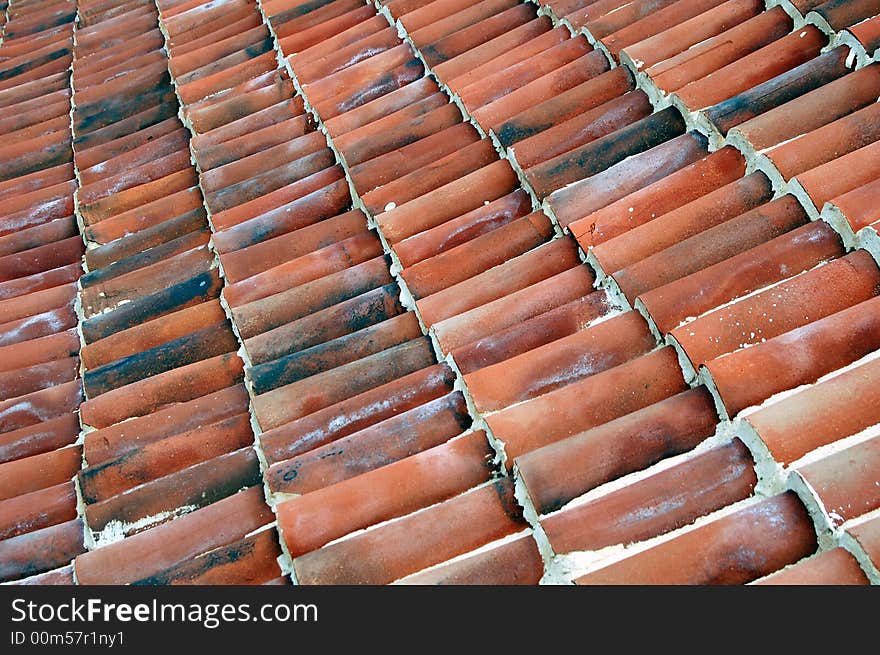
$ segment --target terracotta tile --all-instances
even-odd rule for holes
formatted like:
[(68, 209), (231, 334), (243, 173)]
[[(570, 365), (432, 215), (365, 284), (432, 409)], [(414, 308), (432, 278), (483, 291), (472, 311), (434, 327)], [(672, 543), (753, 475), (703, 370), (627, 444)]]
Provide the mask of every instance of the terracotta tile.
[[(331, 118), (361, 106), (384, 95), (414, 82), (425, 75), (423, 63), (417, 57), (413, 57), (378, 76), (372, 75), (367, 79), (367, 83), (358, 83), (340, 82), (340, 87), (344, 90), (326, 99), (314, 103), (314, 107), (321, 117)], [(343, 72), (357, 68), (353, 66)], [(357, 73), (368, 73), (358, 69)]]
[(404, 578), (398, 584), (420, 585), (537, 585), (543, 575), (543, 563), (534, 539), (529, 533), (488, 550), (453, 561)]
[(226, 286), (223, 291), (223, 295), (230, 307), (237, 307), (306, 283), (340, 271), (352, 265), (356, 265), (381, 255), (383, 251), (381, 243), (375, 233), (364, 231), (289, 260), (238, 282)]
[(178, 283), (148, 296), (144, 296), (120, 306), (108, 313), (96, 315), (82, 322), (81, 327), (84, 338), (88, 344), (134, 326), (179, 310), (184, 309), (218, 296), (221, 283), (217, 269), (211, 270)]
[(114, 389), (83, 403), (80, 410), (83, 423), (96, 428), (107, 427), (129, 418), (154, 412), (171, 403), (187, 401), (230, 386), (241, 380), (243, 361), (234, 353), (227, 353), (161, 373), (155, 376)]
[[(769, 241), (780, 235), (802, 226), (809, 220), (798, 203), (788, 204), (782, 199), (747, 212), (692, 236), (672, 246), (614, 272), (613, 277), (630, 302), (643, 293), (744, 252)], [(597, 260), (604, 266), (598, 251), (608, 244), (602, 244), (594, 250)]]
[(170, 38), (169, 47), (173, 58), (177, 59), (186, 54), (192, 53), (214, 42), (218, 42), (251, 29), (262, 24), (262, 18), (251, 6), (245, 5), (230, 9), (227, 15), (213, 19), (199, 26), (198, 30), (193, 30), (183, 34), (169, 34)]
[(4, 216), (3, 226), (0, 230), (0, 235), (8, 235), (15, 231), (43, 224), (49, 221), (66, 217), (72, 215), (73, 200), (70, 194), (66, 192), (62, 192), (52, 201), (40, 205), (28, 207)]
[(500, 409), (525, 400), (531, 399), (626, 362), (651, 350), (655, 345), (655, 340), (643, 318), (636, 312), (630, 311), (520, 355), (465, 376), (465, 382), (479, 411), (484, 413)]
[(77, 377), (79, 369), (79, 359), (74, 357), (34, 365), (6, 372), (0, 373), (0, 398), (12, 398), (57, 385), (73, 380)]
[[(880, 66), (874, 65), (852, 72), (736, 126), (736, 132), (745, 136), (756, 149), (762, 150), (816, 130), (874, 102), (880, 88)], [(794, 144), (776, 151), (777, 153), (798, 151)], [(809, 152), (813, 156), (829, 156), (823, 152)], [(834, 136), (829, 129), (825, 131), (828, 137)], [(839, 130), (845, 123), (839, 123), (835, 130)], [(780, 165), (784, 162), (784, 158), (779, 158)]]
[(135, 582), (132, 584), (167, 585), (196, 584), (201, 585), (246, 585), (265, 584), (281, 575), (281, 570), (276, 560), (281, 554), (277, 534), (274, 529), (268, 529), (220, 547)]
[[(369, 89), (371, 84), (375, 84), (382, 76), (396, 67), (409, 64), (416, 65), (412, 52), (407, 45), (401, 44), (344, 69), (310, 84), (303, 85), (303, 91), (313, 105), (337, 96), (341, 90), (358, 89), (358, 95), (364, 91)], [(351, 92), (347, 91), (347, 95), (351, 96)], [(276, 30), (277, 35), (283, 35)]]
[(263, 429), (267, 430), (319, 410), (374, 387), (388, 382), (395, 377), (406, 375), (434, 363), (433, 354), (427, 339), (417, 339), (331, 370), (273, 390), (254, 399), (254, 410)]
[(185, 53), (173, 52), (168, 65), (171, 73), (179, 84), (184, 84), (217, 72), (261, 54), (272, 47), (269, 35), (265, 27), (261, 22), (257, 22), (254, 27), (245, 28), (235, 34), (224, 37), (215, 31), (212, 41)]
[(797, 176), (797, 182), (804, 189), (818, 210), (828, 201), (837, 196), (880, 178), (880, 169), (877, 155), (880, 151), (880, 140), (878, 140)]
[(68, 163), (38, 171), (0, 183), (0, 199), (6, 200), (17, 197), (21, 194), (25, 194), (52, 186), (74, 179), (73, 163)]
[(74, 443), (79, 435), (80, 429), (78, 417), (75, 413), (68, 413), (20, 429), (3, 432), (0, 436), (0, 463), (6, 462), (47, 452)]
[(264, 139), (268, 137), (267, 129), (275, 125), (283, 127), (288, 134), (295, 134), (298, 127), (303, 133), (313, 125), (308, 115), (304, 113), (302, 98), (297, 97), (283, 99), (265, 108), (260, 109), (205, 132), (193, 136), (191, 140), (192, 148), (199, 159), (209, 160), (213, 157), (223, 157), (221, 144), (228, 143), (230, 148), (237, 144), (243, 147), (250, 142), (250, 134), (256, 134)]
[[(533, 42), (529, 50), (524, 46), (505, 56), (505, 66), (492, 73), (482, 72), (481, 78), (476, 78), (471, 82), (463, 84), (464, 80), (457, 80), (454, 88), (467, 108), (471, 112), (525, 85), (543, 75), (592, 52), (592, 48), (584, 37), (566, 38), (562, 40), (548, 35), (540, 38), (540, 45), (549, 44), (551, 47), (542, 48)], [(603, 57), (600, 52), (595, 52), (590, 59), (597, 73), (602, 71), (601, 62)], [(530, 53), (521, 60), (517, 61), (517, 54), (525, 51)]]
[(0, 370), (5, 372), (27, 367), (42, 363), (61, 360), (77, 356), (79, 349), (79, 338), (74, 328), (68, 330), (22, 343), (0, 348)]
[(6, 346), (54, 334), (76, 326), (76, 318), (72, 304), (21, 319), (15, 320), (0, 324), (0, 346)]
[(512, 481), (508, 478), (479, 488), (428, 509), (313, 552), (295, 559), (294, 568), (298, 581), (303, 584), (381, 584), (390, 582), (513, 533), (525, 527), (520, 510), (514, 498)]
[(279, 527), (283, 534), (290, 556), (296, 557), (316, 549), (342, 536), (446, 500), (488, 480), (490, 473), (489, 463), (494, 455), (483, 432), (474, 432), (381, 467), (321, 488), (278, 505)]
[(77, 502), (73, 482), (64, 482), (54, 486), (24, 494), (0, 502), (0, 540), (7, 539), (74, 519), (78, 516), (76, 508)]
[(540, 245), (553, 235), (552, 222), (541, 211), (529, 214), (415, 264), (400, 272), (414, 298), (418, 300), (476, 276)]
[(762, 500), (649, 549), (583, 576), (577, 580), (577, 584), (742, 584), (777, 570), (814, 552), (816, 548), (816, 537), (807, 512), (794, 494), (788, 493)]
[[(676, 91), (683, 102), (692, 109), (699, 109), (710, 106), (732, 97), (784, 73), (817, 56), (821, 50), (827, 43), (827, 37), (813, 26), (807, 26), (787, 36), (781, 38), (731, 63), (716, 70), (710, 75), (691, 83)], [(718, 84), (718, 79), (724, 79), (727, 84)]]
[(402, 240), (396, 244), (394, 249), (402, 266), (408, 267), (454, 248), (482, 235), (487, 234), (530, 213), (532, 206), (531, 200), (526, 192), (520, 189), (425, 231)]
[(342, 136), (354, 130), (365, 126), (375, 121), (390, 115), (437, 93), (440, 87), (430, 78), (424, 77), (379, 97), (339, 115), (323, 120), (328, 132), (335, 142)]
[(0, 479), (0, 500), (5, 500), (67, 482), (73, 477), (82, 464), (82, 448), (78, 445), (27, 457), (2, 464), (0, 470), (4, 475)]
[(848, 531), (864, 549), (875, 565), (880, 561), (880, 520), (874, 518), (870, 520), (848, 529)]
[[(195, 131), (201, 134), (225, 126), (259, 111), (273, 106), (284, 101), (289, 101), (294, 92), (292, 83), (285, 72), (272, 70), (208, 99), (200, 103), (189, 104), (184, 111)], [(295, 100), (292, 106), (301, 109)]]
[(218, 301), (208, 301), (132, 327), (82, 347), (81, 355), (86, 369), (93, 369), (124, 357), (135, 355), (161, 344), (180, 338), (204, 328), (220, 325), (226, 323), (226, 316)]
[(22, 585), (74, 585), (72, 563), (67, 566), (43, 573), (34, 575), (20, 579), (9, 584)]
[[(470, 71), (475, 70), (483, 66), (492, 66), (496, 71), (499, 58), (508, 53), (516, 58), (510, 63), (521, 60), (528, 56), (528, 44), (553, 28), (548, 17), (540, 16), (522, 25), (507, 30), (488, 41), (446, 61), (436, 64), (433, 68), (438, 77), (454, 88), (458, 88), (459, 77), (469, 76)], [(555, 36), (550, 38), (558, 41), (564, 37), (564, 30), (557, 30)], [(474, 78), (464, 77), (465, 85)], [(479, 71), (484, 75), (489, 68)]]
[(595, 291), (526, 320), (517, 323), (452, 351), (453, 357), (459, 369), (466, 374), (505, 360), (576, 332), (613, 309), (606, 294), (602, 291)]
[[(331, 169), (327, 172), (319, 173), (321, 185), (315, 190), (308, 190), (301, 198), (299, 192), (303, 186), (312, 187), (308, 177), (300, 181), (302, 185), (296, 191), (294, 200), (287, 202), (282, 199), (280, 206), (266, 209), (255, 207), (256, 215), (250, 216), (255, 210), (245, 210), (244, 205), (234, 208), (236, 214), (246, 211), (247, 217), (239, 223), (238, 216), (233, 219), (237, 224), (230, 228), (214, 235), (213, 242), (220, 254), (237, 250), (256, 243), (288, 233), (322, 219), (337, 215), (349, 205), (349, 190), (345, 179), (339, 179), (335, 169)], [(279, 195), (284, 196), (290, 194), (293, 184), (278, 190)], [(263, 196), (260, 203), (275, 204), (266, 202), (267, 196)], [(325, 187), (327, 177), (332, 181)]]
[(467, 429), (471, 422), (462, 393), (454, 392), (308, 452), (273, 465), (267, 473), (267, 482), (271, 490), (278, 492), (305, 494), (382, 467), (443, 443)]
[(155, 522), (156, 518), (182, 507), (193, 509), (203, 507), (234, 494), (242, 488), (257, 484), (261, 481), (258, 458), (253, 448), (247, 447), (231, 453), (227, 453), (129, 489), (111, 498), (86, 506), (85, 515), (91, 529), (102, 530), (112, 521), (121, 521), (124, 526), (146, 519)]
[(63, 285), (0, 301), (0, 311), (4, 317), (4, 321), (15, 321), (40, 314), (51, 310), (69, 306), (72, 302), (76, 295), (76, 286), (73, 282)]
[(206, 192), (206, 204), (212, 212), (219, 212), (263, 196), (332, 166), (334, 162), (333, 154), (328, 148), (324, 148), (288, 163), (283, 163), (279, 166), (214, 192)]
[(375, 354), (421, 336), (421, 329), (414, 313), (407, 312), (377, 324), (275, 360), (252, 367), (248, 373), (254, 393), (260, 394), (280, 386), (292, 383)]
[(613, 202), (585, 217), (568, 224), (573, 236), (587, 244), (604, 241), (679, 208), (740, 178), (745, 171), (745, 161), (741, 154), (730, 146), (715, 152)]
[[(239, 159), (263, 152), (281, 144), (302, 137), (312, 128), (309, 115), (302, 114), (264, 126), (248, 133), (213, 144), (205, 143), (193, 151), (201, 170), (205, 171), (229, 164)], [(262, 119), (264, 113), (270, 111), (271, 108), (249, 116), (241, 121), (249, 120), (250, 125), (258, 126), (257, 119)], [(223, 128), (206, 133), (208, 137)], [(239, 120), (224, 126), (235, 125)]]
[(756, 582), (761, 585), (864, 585), (869, 584), (868, 579), (853, 556), (841, 547), (837, 547), (796, 563)]
[(754, 0), (730, 0), (723, 2), (716, 0), (685, 0), (671, 4), (601, 39), (603, 43), (615, 57), (620, 58), (623, 49), (629, 60), (636, 63), (638, 68), (649, 66), (681, 52), (738, 24), (758, 14), (764, 9), (764, 5)]
[(546, 201), (559, 222), (564, 226), (661, 179), (706, 156), (706, 138), (696, 133), (689, 132), (624, 160), (593, 176), (556, 191)]
[[(298, 31), (294, 31), (286, 36), (278, 40), (279, 49), (283, 52), (288, 53), (304, 52), (308, 47), (324, 42), (332, 36), (340, 33), (348, 28), (359, 25), (375, 15), (375, 8), (359, 6), (346, 12), (327, 19)], [(266, 14), (274, 25), (279, 22), (274, 15)]]
[[(314, 82), (398, 45), (400, 40), (395, 31), (378, 15), (372, 19), (357, 26), (361, 36), (358, 40), (335, 37), (320, 44), (325, 50), (320, 54), (314, 52), (317, 46), (310, 48), (313, 52), (301, 52), (291, 58), (291, 64), (300, 82), (306, 84)], [(374, 26), (385, 28), (373, 32)], [(343, 32), (340, 37), (347, 36)], [(370, 23), (369, 34), (367, 27)]]
[(570, 183), (596, 174), (633, 155), (650, 149), (683, 133), (685, 128), (684, 122), (678, 110), (670, 107), (632, 123), (616, 131), (550, 159), (528, 169), (525, 174), (535, 191), (542, 198)]
[[(152, 230), (153, 240), (166, 241), (171, 220), (197, 223), (201, 225), (206, 225), (205, 213), (201, 194), (197, 186), (191, 186), (175, 191), (169, 190), (168, 195), (115, 215), (85, 228), (83, 234), (90, 241), (101, 244), (110, 244), (112, 241), (136, 235), (143, 231)], [(107, 256), (100, 256), (105, 252), (114, 252), (110, 249), (93, 255), (91, 250), (86, 253), (86, 262), (94, 261), (94, 267), (90, 263), (90, 268), (99, 268), (110, 263)], [(111, 261), (116, 260), (110, 256)]]
[(197, 182), (197, 176), (190, 165), (170, 175), (134, 187), (98, 200), (93, 203), (80, 205), (79, 210), (85, 223), (91, 225), (125, 211), (136, 208), (151, 201), (164, 194), (169, 194), (195, 186)]
[(584, 550), (596, 550), (616, 544), (629, 544), (660, 535), (689, 524), (698, 518), (751, 496), (757, 480), (749, 450), (738, 440), (734, 440), (725, 445), (716, 447), (667, 469), (636, 481), (591, 501), (542, 519), (541, 523), (555, 553)]
[(177, 108), (169, 91), (163, 90), (164, 96), (146, 98), (141, 105), (133, 109), (128, 116), (123, 108), (118, 114), (125, 117), (106, 125), (87, 126), (84, 130), (82, 124), (76, 128), (76, 137), (72, 143), (78, 152), (99, 147), (112, 141), (133, 134), (158, 122), (175, 117)]
[(332, 2), (322, 1), (312, 5), (304, 0), (279, 0), (275, 2), (268, 2), (263, 8), (264, 13), (275, 27), (276, 33), (281, 36), (311, 27), (360, 7), (360, 3), (350, 0), (344, 0), (340, 2)]
[(592, 289), (593, 275), (585, 266), (576, 266), (505, 296), (436, 323), (433, 327), (437, 340), (445, 353), (461, 347), (520, 322), (527, 320), (586, 295)]
[(841, 4), (828, 0), (810, 8), (819, 15), (836, 31), (841, 30), (878, 14), (878, 8), (868, 0), (858, 0)]
[(243, 60), (227, 68), (204, 76), (199, 79), (187, 82), (178, 87), (178, 93), (182, 102), (186, 104), (192, 103), (205, 97), (223, 90), (229, 89), (258, 75), (275, 70), (277, 66), (277, 61), (275, 53), (271, 48), (271, 43), (267, 39), (263, 48), (269, 51), (254, 57), (242, 58)]
[(504, 442), (509, 466), (520, 455), (545, 445), (576, 434), (647, 406), (685, 390), (686, 386), (676, 365), (676, 357), (672, 349), (667, 347), (519, 404), (492, 415), (486, 419), (495, 437)]
[(844, 250), (837, 234), (824, 222), (818, 221), (803, 226), (740, 254), (642, 294), (637, 301), (646, 308), (660, 331), (667, 334), (689, 317), (699, 316), (716, 307), (812, 268), (822, 262), (843, 256)]
[(811, 463), (800, 466), (796, 470), (806, 480), (822, 501), (824, 508), (835, 525), (870, 512), (880, 506), (880, 490), (877, 483), (878, 473), (880, 469), (880, 438), (874, 437), (838, 451)]
[[(54, 259), (60, 255), (62, 259), (62, 266), (52, 267), (57, 261), (40, 261), (36, 268), (45, 268), (43, 272), (36, 272), (26, 276), (0, 283), (0, 298), (7, 299), (21, 296), (76, 281), (82, 273), (81, 254), (83, 250), (82, 241), (78, 236), (49, 245), (45, 247), (26, 252), (18, 261), (30, 256), (35, 250), (39, 250), (38, 258), (45, 254)], [(55, 252), (49, 252), (51, 248)], [(64, 260), (71, 262), (67, 264)]]
[[(728, 414), (733, 416), (746, 407), (759, 403), (777, 392), (815, 381), (819, 377), (848, 364), (875, 350), (878, 346), (873, 314), (878, 306), (876, 297), (865, 301), (766, 341), (709, 362), (707, 366)], [(799, 354), (796, 360), (791, 355), (795, 351)], [(773, 376), (767, 376), (765, 372), (773, 370)]]
[(385, 257), (377, 257), (341, 271), (305, 284), (233, 309), (233, 318), (242, 338), (247, 339), (369, 292), (392, 282)]
[(0, 541), (0, 581), (10, 581), (54, 569), (69, 563), (76, 556), (84, 551), (83, 525), (81, 519), (74, 519), (69, 521)]
[(74, 563), (78, 582), (85, 585), (102, 584), (126, 584), (149, 577), (213, 549), (242, 539), (246, 534), (271, 521), (273, 516), (271, 510), (265, 505), (261, 486), (255, 486), (160, 526), (79, 556)]
[[(633, 88), (632, 76), (626, 68), (618, 67), (556, 94), (540, 103), (525, 109), (511, 116), (493, 128), (500, 142), (508, 147), (529, 137), (553, 128), (591, 110), (599, 117), (605, 114), (601, 107), (621, 96)], [(517, 160), (526, 166), (538, 160), (533, 157), (529, 158), (525, 147), (516, 149)]]
[(748, 347), (762, 344), (769, 340), (858, 304), (875, 296), (880, 288), (880, 271), (865, 251), (858, 251), (721, 309), (712, 312), (672, 331), (671, 334), (686, 352), (694, 366), (698, 366), (724, 354)]
[(863, 21), (851, 27), (848, 31), (852, 33), (869, 53), (875, 53), (880, 46), (880, 21), (876, 17)]
[(245, 347), (252, 363), (258, 364), (309, 348), (346, 335), (396, 316), (405, 311), (399, 299), (399, 290), (396, 283), (392, 282), (274, 328), (245, 340)]
[[(187, 433), (192, 437), (205, 426), (213, 425), (247, 411), (248, 405), (248, 395), (243, 385), (239, 384), (189, 401), (183, 401), (144, 416), (131, 419), (110, 427), (86, 433), (84, 441), (84, 454), (89, 466), (96, 466), (113, 460), (166, 438)], [(211, 432), (205, 427), (206, 433)]]
[[(445, 8), (439, 14), (436, 10), (447, 4), (441, 0), (401, 18), (401, 20), (414, 43), (420, 47), (426, 47), (450, 35), (465, 30), (483, 20), (517, 5), (509, 0), (483, 0), (479, 2), (460, 3), (457, 9)], [(429, 63), (443, 59), (434, 55), (434, 51), (428, 47)]]
[(82, 397), (82, 391), (78, 380), (76, 380), (0, 402), (0, 432), (5, 432), (33, 425), (42, 421), (59, 416), (65, 413), (76, 411)]
[(569, 437), (517, 457), (515, 464), (538, 511), (543, 514), (557, 510), (571, 500), (604, 483), (649, 466), (662, 459), (688, 451), (713, 434), (718, 421), (710, 395), (703, 386), (680, 393)]
[(336, 403), (263, 433), (260, 439), (265, 455), (270, 463), (294, 457), (369, 427), (394, 416), (436, 399), (451, 391), (454, 375), (450, 367), (444, 363), (423, 368), (354, 394)]
[(79, 485), (84, 502), (91, 504), (105, 500), (139, 485), (247, 446), (254, 442), (249, 420), (249, 415), (245, 412), (215, 422), (203, 424), (197, 431), (187, 431), (155, 441), (141, 440), (132, 444), (132, 449), (113, 459), (90, 465), (78, 472)]
[(880, 191), (880, 178), (872, 182), (865, 184), (828, 201), (844, 216), (855, 232), (880, 220), (880, 215), (877, 210), (880, 205), (876, 200)]
[[(693, 82), (703, 79), (731, 64), (741, 60), (764, 47), (785, 36), (792, 30), (793, 22), (781, 7), (774, 7), (721, 33), (647, 68), (646, 72), (658, 86), (668, 92), (675, 91)], [(709, 82), (703, 82), (707, 87)]]
[(349, 166), (355, 166), (396, 149), (402, 147), (461, 122), (461, 114), (457, 107), (451, 104), (445, 94), (438, 92), (427, 97), (334, 139), (334, 145), (343, 154)]
[[(440, 64), (472, 50), (531, 21), (535, 18), (535, 9), (527, 5), (515, 5), (495, 13), (491, 3), (481, 3), (485, 9), (478, 4), (471, 9), (485, 14), (485, 18), (475, 21), (466, 26), (450, 32), (448, 23), (442, 31), (447, 32), (443, 37), (428, 44), (418, 44), (429, 65), (433, 68)], [(420, 34), (418, 38), (423, 38), (425, 34)]]
[(507, 120), (525, 110), (591, 79), (595, 79), (608, 70), (609, 63), (602, 53), (592, 52), (549, 72), (521, 87), (473, 111), (472, 116), (486, 129), (497, 129)]
[[(875, 388), (873, 380), (880, 370), (880, 363), (873, 361), (807, 388), (749, 415), (746, 420), (758, 433), (777, 461), (788, 464), (817, 448), (861, 431), (876, 424), (875, 405), (870, 400)], [(851, 406), (851, 400), (857, 393), (860, 400), (857, 406)]]
[(490, 164), (498, 159), (495, 149), (488, 140), (479, 140), (451, 154), (439, 157), (432, 163), (362, 195), (362, 199), (368, 211), (373, 214), (382, 212), (389, 203), (402, 204)]

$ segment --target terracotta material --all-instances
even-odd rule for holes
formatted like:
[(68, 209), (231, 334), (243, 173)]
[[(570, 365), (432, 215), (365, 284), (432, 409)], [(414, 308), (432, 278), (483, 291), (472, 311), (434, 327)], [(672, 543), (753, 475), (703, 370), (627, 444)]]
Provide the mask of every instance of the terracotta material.
[(297, 578), (302, 584), (381, 584), (390, 582), (513, 533), (525, 527), (519, 507), (514, 499), (512, 479), (507, 478), (479, 488), (435, 506), (427, 511), (412, 515), (295, 559), (294, 566)]
[(877, 484), (877, 472), (880, 468), (880, 438), (874, 437), (829, 455), (819, 460), (799, 467), (797, 471), (810, 485), (822, 501), (824, 508), (835, 526), (847, 520), (860, 516), (880, 507), (880, 489)]
[[(877, 348), (879, 334), (874, 316), (878, 303), (876, 297), (761, 343), (709, 362), (707, 366), (729, 415), (734, 415), (746, 407), (759, 403), (777, 392), (815, 381), (818, 377), (853, 362)], [(768, 370), (775, 372), (771, 378), (765, 374)], [(799, 353), (797, 360), (792, 357), (793, 351)]]
[(459, 369), (466, 374), (505, 360), (576, 332), (594, 320), (614, 310), (606, 294), (602, 291), (595, 291), (543, 313), (482, 338), (454, 350), (452, 354)]
[(106, 427), (132, 417), (151, 413), (173, 402), (184, 402), (233, 385), (242, 379), (242, 360), (234, 353), (227, 353), (168, 371), (160, 374), (107, 392), (96, 398), (86, 401), (80, 408), (83, 423), (98, 428)]
[(459, 348), (491, 334), (570, 302), (588, 293), (592, 286), (593, 276), (585, 266), (579, 266), (558, 274), (499, 299), (444, 320), (434, 326), (435, 335), (444, 353)]
[[(747, 421), (758, 433), (777, 461), (788, 464), (817, 448), (861, 431), (877, 423), (875, 411), (876, 404), (871, 401), (876, 387), (872, 382), (880, 372), (880, 362), (872, 361), (801, 391), (748, 416)], [(851, 407), (850, 401), (857, 392), (861, 400), (858, 409)]]
[(72, 482), (65, 482), (47, 488), (20, 495), (0, 502), (0, 540), (6, 539), (68, 521), (76, 518), (76, 494)]
[(628, 361), (651, 350), (655, 345), (655, 341), (644, 319), (638, 313), (630, 311), (578, 332), (507, 360), (465, 376), (465, 382), (479, 411), (490, 412), (549, 392)]
[(518, 190), (435, 227), (407, 238), (395, 245), (395, 251), (402, 266), (407, 267), (429, 258), (447, 251), (472, 239), (491, 232), (529, 213), (532, 207), (529, 195), (522, 190)]
[(487, 270), (540, 245), (553, 235), (553, 229), (551, 220), (543, 212), (534, 212), (419, 262), (400, 272), (414, 298), (418, 300), (476, 276)]
[(89, 526), (94, 530), (102, 530), (110, 521), (117, 520), (125, 523), (135, 523), (140, 520), (173, 511), (179, 507), (203, 507), (236, 493), (242, 488), (257, 484), (261, 481), (258, 458), (254, 450), (248, 447), (231, 453), (228, 453), (145, 483), (105, 500), (86, 506), (85, 513)]
[(78, 337), (74, 328), (65, 331), (23, 343), (0, 348), (0, 371), (6, 372), (28, 367), (42, 363), (67, 359), (76, 356), (79, 350)]
[(756, 584), (765, 585), (864, 585), (869, 584), (868, 579), (856, 560), (850, 553), (841, 547), (837, 547), (796, 563), (760, 580)]
[(845, 47), (837, 47), (776, 76), (709, 109), (706, 113), (709, 118), (722, 133), (726, 133), (730, 128), (766, 111), (777, 107), (803, 94), (807, 93), (839, 78), (847, 72), (846, 61), (849, 49)]
[(562, 553), (580, 550), (598, 550), (607, 546), (641, 541), (689, 524), (697, 518), (749, 497), (757, 481), (749, 451), (738, 439), (727, 444), (714, 448), (679, 464), (616, 490), (589, 502), (542, 519), (541, 523), (555, 552)]
[(814, 552), (816, 548), (816, 536), (806, 510), (794, 494), (786, 493), (760, 501), (647, 550), (578, 578), (577, 584), (742, 584), (773, 572)]
[(828, 201), (837, 196), (871, 182), (880, 177), (880, 168), (877, 155), (880, 151), (880, 139), (868, 145), (797, 176), (797, 180), (809, 196), (815, 207), (819, 209)]
[(667, 333), (690, 317), (699, 316), (720, 305), (807, 270), (822, 262), (843, 256), (844, 250), (837, 234), (825, 222), (817, 221), (803, 226), (740, 254), (642, 294), (638, 300), (648, 311), (661, 332)]
[(263, 501), (262, 486), (255, 486), (170, 522), (96, 550), (80, 555), (75, 561), (76, 576), (80, 584), (125, 584), (146, 578), (215, 548), (234, 542), (272, 520), (273, 514)]
[(875, 518), (852, 527), (848, 531), (858, 542), (865, 550), (875, 565), (880, 561), (880, 520)]
[(375, 387), (385, 384), (398, 377), (404, 376), (426, 367), (434, 363), (434, 356), (427, 339), (423, 338), (408, 342), (357, 361), (279, 388), (253, 399), (254, 411), (264, 431), (310, 414)]
[(289, 493), (307, 493), (363, 474), (443, 443), (465, 430), (471, 423), (462, 394), (455, 392), (387, 420), (351, 434), (339, 440), (272, 466), (266, 475), (271, 490)]
[(102, 501), (147, 482), (244, 447), (250, 445), (253, 441), (248, 414), (240, 413), (228, 418), (205, 424), (196, 431), (187, 431), (154, 441), (140, 440), (131, 444), (131, 449), (114, 459), (97, 461), (77, 473), (83, 501), (90, 504)]
[(728, 306), (708, 314), (671, 332), (696, 367), (715, 358), (738, 349), (761, 344), (770, 339), (857, 305), (863, 301), (873, 298), (880, 289), (880, 271), (865, 251), (858, 251)]
[(281, 570), (276, 560), (281, 554), (277, 534), (274, 529), (269, 529), (222, 546), (165, 570), (134, 582), (133, 584), (168, 585), (196, 584), (201, 585), (246, 585), (265, 584), (281, 575)]
[(451, 391), (454, 374), (447, 364), (437, 364), (400, 377), (353, 395), (323, 409), (263, 433), (260, 440), (265, 454), (270, 463), (293, 457), (329, 443), (438, 398)]
[(15, 580), (63, 566), (85, 550), (82, 522), (79, 518), (0, 541), (0, 581)]
[(279, 504), (278, 508), (279, 526), (292, 557), (299, 556), (347, 534), (445, 500), (487, 481), (490, 474), (489, 462), (494, 455), (483, 432), (474, 432), (398, 461)]
[(527, 534), (486, 551), (418, 573), (401, 580), (399, 584), (422, 585), (537, 585), (543, 575), (543, 562), (532, 535)]
[(517, 457), (515, 464), (538, 511), (543, 514), (554, 511), (590, 489), (621, 476), (646, 467), (664, 458), (685, 452), (713, 434), (718, 421), (710, 395), (703, 386), (677, 394), (606, 423)]
[(706, 138), (696, 133), (690, 132), (626, 159), (591, 177), (557, 191), (547, 199), (547, 203), (560, 223), (564, 226), (661, 179), (706, 156)]
[(82, 392), (78, 379), (66, 383), (0, 402), (0, 432), (5, 432), (31, 426), (50, 418), (54, 418), (66, 413), (75, 411), (82, 398)]
[(80, 427), (77, 415), (71, 412), (20, 429), (4, 432), (0, 436), (0, 463), (7, 462), (43, 453), (64, 447), (75, 442), (79, 434)]
[(247, 411), (248, 395), (243, 385), (236, 385), (190, 401), (178, 403), (144, 416), (131, 419), (110, 427), (87, 433), (84, 442), (85, 459), (91, 467), (114, 460), (128, 453), (175, 435), (191, 434), (205, 426), (205, 431), (210, 432), (208, 427)]
[[(646, 355), (494, 414), (486, 419), (494, 435), (504, 443), (509, 467), (515, 458), (534, 449), (576, 434), (669, 397), (684, 390), (686, 386), (676, 363), (676, 357), (672, 349), (667, 347)], [(549, 415), (553, 417), (552, 423), (546, 420)]]

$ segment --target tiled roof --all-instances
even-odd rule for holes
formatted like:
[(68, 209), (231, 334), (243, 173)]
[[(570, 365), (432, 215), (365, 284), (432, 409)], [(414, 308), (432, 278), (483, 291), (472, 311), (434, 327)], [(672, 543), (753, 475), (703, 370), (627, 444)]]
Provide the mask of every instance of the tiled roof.
[(875, 393), (880, 345), (880, 212), (878, 17), (876, 0), (685, 0), (641, 1), (389, 0), (12, 0), (3, 14), (0, 73), (0, 337), (0, 579), (26, 584), (373, 584), (880, 583), (880, 470)]

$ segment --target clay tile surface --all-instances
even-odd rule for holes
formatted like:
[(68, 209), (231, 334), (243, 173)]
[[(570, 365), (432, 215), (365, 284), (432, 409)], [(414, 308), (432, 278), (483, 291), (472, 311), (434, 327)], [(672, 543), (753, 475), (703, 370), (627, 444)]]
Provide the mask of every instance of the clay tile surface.
[(823, 584), (863, 583), (876, 574), (876, 433), (880, 218), (878, 18), (874, 0), (762, 2), (755, 0), (394, 0), (365, 4), (359, 0), (22, 1), (0, 4), (0, 406), (0, 580), (25, 584), (461, 584), (773, 582)]

